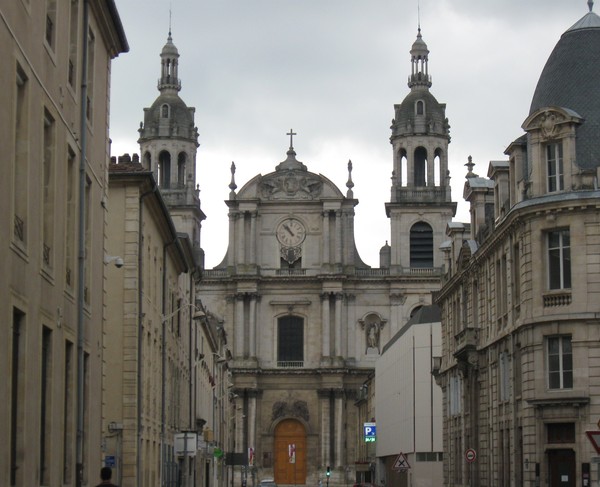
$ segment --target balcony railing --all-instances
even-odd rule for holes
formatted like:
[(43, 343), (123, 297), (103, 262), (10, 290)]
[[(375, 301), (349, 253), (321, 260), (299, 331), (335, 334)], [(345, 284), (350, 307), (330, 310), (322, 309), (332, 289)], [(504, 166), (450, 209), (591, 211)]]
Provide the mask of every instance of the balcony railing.
[(571, 292), (562, 292), (549, 294), (543, 296), (543, 303), (544, 307), (553, 307), (566, 306), (571, 304), (572, 300), (572, 296)]
[[(309, 269), (305, 268), (299, 269), (274, 269), (254, 267), (243, 267), (237, 270), (229, 268), (225, 269), (207, 269), (203, 270), (203, 277), (206, 279), (218, 279), (230, 277), (242, 274), (246, 275), (277, 276), (288, 276), (292, 277), (313, 276), (317, 276), (325, 273), (320, 268)], [(412, 276), (417, 277), (438, 277), (442, 275), (442, 267), (435, 267), (423, 268), (413, 267), (411, 268), (392, 268), (394, 269), (385, 268), (347, 269), (337, 272), (325, 272), (326, 274), (334, 275), (339, 274), (362, 277)]]
[(283, 268), (285, 269), (277, 269), (276, 271), (276, 275), (279, 276), (305, 276), (306, 274), (306, 269), (287, 269)]
[(302, 361), (277, 361), (277, 367), (282, 368), (300, 368), (304, 367), (304, 362)]
[(454, 356), (457, 357), (468, 351), (468, 350), (475, 349), (477, 345), (478, 329), (473, 327), (467, 327), (459, 331), (455, 336), (455, 347)]

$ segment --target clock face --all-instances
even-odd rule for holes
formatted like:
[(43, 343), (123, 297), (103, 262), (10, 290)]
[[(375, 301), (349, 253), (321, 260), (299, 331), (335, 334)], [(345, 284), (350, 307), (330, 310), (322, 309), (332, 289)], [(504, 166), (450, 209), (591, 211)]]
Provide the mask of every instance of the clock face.
[(306, 231), (304, 226), (299, 220), (292, 218), (288, 218), (279, 224), (276, 231), (276, 236), (278, 240), (283, 246), (290, 247), (297, 246), (303, 242), (306, 236)]

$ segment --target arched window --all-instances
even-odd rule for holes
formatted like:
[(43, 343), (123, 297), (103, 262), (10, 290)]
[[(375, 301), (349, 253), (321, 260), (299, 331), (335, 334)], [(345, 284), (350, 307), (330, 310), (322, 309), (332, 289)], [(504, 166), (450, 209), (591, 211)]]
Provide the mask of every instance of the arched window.
[(433, 232), (431, 226), (424, 222), (417, 222), (412, 227), (410, 233), (410, 264), (411, 268), (429, 268), (433, 267)]
[(424, 115), (425, 110), (424, 107), (424, 103), (422, 100), (418, 100), (416, 103), (416, 115)]
[(405, 149), (400, 149), (399, 154), (399, 173), (397, 176), (397, 184), (400, 186), (407, 186), (407, 153)]
[(186, 153), (182, 152), (180, 152), (178, 156), (178, 183), (179, 187), (184, 187), (185, 183), (186, 167), (186, 163), (187, 157)]
[(169, 118), (169, 105), (167, 104), (163, 104), (161, 107), (161, 117), (164, 118)]
[(159, 154), (158, 177), (158, 183), (161, 188), (169, 188), (170, 186), (171, 157), (169, 152), (163, 151)]
[(278, 366), (283, 367), (302, 367), (304, 363), (304, 319), (300, 317), (287, 315), (278, 319), (278, 334), (277, 357)]
[(444, 184), (443, 177), (441, 169), (443, 151), (439, 148), (435, 150), (433, 168), (434, 166), (434, 185), (439, 186)]
[(427, 152), (425, 148), (421, 146), (416, 148), (414, 154), (414, 186), (426, 186), (427, 176)]

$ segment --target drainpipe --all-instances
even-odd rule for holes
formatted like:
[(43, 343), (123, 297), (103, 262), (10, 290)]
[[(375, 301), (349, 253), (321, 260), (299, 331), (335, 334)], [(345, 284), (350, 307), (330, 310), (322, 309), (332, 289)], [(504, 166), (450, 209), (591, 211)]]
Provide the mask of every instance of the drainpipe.
[(142, 370), (143, 322), (143, 286), (142, 288), (143, 279), (143, 202), (146, 197), (156, 192), (158, 188), (155, 181), (153, 181), (152, 189), (140, 195), (139, 199), (138, 220), (138, 321), (137, 358), (137, 437), (136, 460), (136, 483), (137, 487), (141, 487), (142, 479), (142, 457), (141, 453), (142, 445), (142, 434), (143, 430), (142, 421), (143, 386), (142, 381)]
[(162, 322), (161, 331), (162, 335), (161, 339), (162, 343), (161, 358), (162, 363), (161, 398), (161, 424), (160, 447), (161, 458), (160, 469), (160, 486), (163, 487), (165, 479), (164, 473), (165, 461), (165, 432), (166, 410), (166, 361), (167, 357), (166, 346), (166, 325), (167, 319), (165, 319), (167, 305), (166, 301), (167, 297), (167, 275), (166, 271), (167, 265), (167, 248), (177, 242), (177, 236), (170, 242), (165, 244), (163, 247), (162, 291)]
[[(190, 272), (189, 283), (189, 298), (192, 310), (189, 315), (189, 397), (189, 425), (188, 429), (192, 431), (196, 431), (194, 417), (195, 419), (195, 392), (194, 388), (195, 380), (195, 358), (194, 354), (195, 350), (194, 346), (197, 333), (194, 324), (194, 315), (196, 310), (195, 301), (194, 272)], [(192, 477), (192, 485), (195, 485), (195, 469), (194, 467)]]
[(77, 384), (76, 437), (76, 487), (81, 487), (83, 483), (83, 446), (84, 424), (84, 390), (85, 386), (84, 367), (84, 329), (85, 275), (85, 222), (86, 182), (87, 118), (87, 90), (88, 76), (87, 69), (89, 17), (89, 0), (84, 0), (83, 4), (82, 65), (80, 119), (80, 140), (81, 148), (79, 182), (79, 206), (78, 247), (78, 282), (77, 305)]

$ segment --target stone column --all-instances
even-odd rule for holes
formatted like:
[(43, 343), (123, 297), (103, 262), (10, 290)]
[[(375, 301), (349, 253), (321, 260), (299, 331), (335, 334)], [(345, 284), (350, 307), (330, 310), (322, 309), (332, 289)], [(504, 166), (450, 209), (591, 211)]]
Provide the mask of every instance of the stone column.
[(244, 213), (236, 213), (235, 230), (235, 244), (237, 252), (237, 264), (243, 264), (245, 255), (245, 246), (244, 223)]
[(256, 455), (256, 448), (257, 444), (256, 439), (256, 425), (257, 403), (257, 396), (256, 391), (249, 391), (248, 396), (248, 411), (247, 415), (248, 433), (248, 447), (254, 448)]
[(235, 337), (234, 357), (239, 358), (243, 358), (244, 356), (245, 332), (244, 327), (244, 300), (245, 296), (244, 293), (237, 293), (235, 296), (235, 326), (234, 339)]
[(335, 264), (342, 264), (342, 211), (338, 209), (335, 213), (336, 216), (335, 221), (335, 233), (336, 231), (335, 240)]
[(335, 357), (342, 357), (342, 313), (343, 293), (335, 293), (335, 327), (334, 332), (335, 336), (334, 341), (334, 353)]
[(320, 296), (321, 300), (322, 312), (322, 357), (329, 357), (331, 353), (330, 344), (330, 293), (321, 293)]
[(240, 396), (234, 400), (234, 404), (235, 410), (234, 409), (235, 430), (235, 443), (234, 452), (242, 452), (244, 445), (244, 422), (248, 419), (244, 417), (243, 404), (243, 400)]
[(319, 390), (318, 394), (320, 406), (320, 415), (321, 419), (320, 424), (320, 435), (321, 463), (323, 467), (325, 467), (330, 464), (331, 453), (330, 448), (330, 390)]
[(334, 421), (335, 419), (335, 467), (342, 467), (344, 464), (344, 453), (343, 449), (344, 443), (344, 428), (343, 405), (344, 397), (343, 391), (336, 391), (334, 400), (335, 408)]
[(257, 264), (256, 251), (256, 243), (257, 239), (256, 230), (256, 225), (257, 213), (258, 212), (254, 211), (250, 213), (251, 218), (250, 225), (250, 235), (249, 250), (250, 254), (248, 263), (253, 264)]
[(227, 265), (233, 265), (236, 263), (235, 244), (236, 240), (235, 236), (236, 228), (236, 221), (239, 215), (236, 211), (231, 211), (229, 214), (229, 239), (228, 248), (231, 253), (228, 257)]
[(356, 348), (356, 323), (357, 323), (355, 313), (356, 309), (355, 304), (356, 295), (352, 294), (346, 294), (345, 297), (346, 301), (344, 322), (348, 324), (346, 336), (345, 340), (347, 348), (344, 349), (344, 356), (348, 355), (349, 357), (359, 357), (360, 355)]
[(323, 233), (322, 244), (323, 256), (322, 260), (323, 264), (330, 264), (330, 239), (329, 216), (329, 211), (325, 211), (322, 213), (323, 217)]
[(249, 296), (250, 299), (249, 304), (249, 357), (256, 357), (257, 353), (256, 346), (256, 308), (256, 304), (260, 297), (258, 294), (254, 293)]

